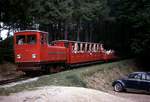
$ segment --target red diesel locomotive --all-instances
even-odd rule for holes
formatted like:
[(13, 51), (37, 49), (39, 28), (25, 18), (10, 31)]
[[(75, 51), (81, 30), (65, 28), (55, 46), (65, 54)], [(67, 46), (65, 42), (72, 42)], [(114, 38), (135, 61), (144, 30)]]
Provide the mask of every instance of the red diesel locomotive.
[(53, 41), (49, 43), (48, 40), (48, 33), (46, 32), (35, 30), (26, 30), (24, 31), (16, 32), (14, 35), (14, 45), (15, 61), (18, 66), (18, 70), (25, 71), (23, 72), (36, 71), (53, 71), (57, 70), (58, 71), (61, 67), (59, 66), (72, 66), (89, 63), (99, 61), (107, 61), (111, 59), (115, 59), (116, 57), (113, 50), (106, 51), (103, 47), (103, 45), (98, 43), (81, 42), (75, 41), (63, 40), (59, 40)]

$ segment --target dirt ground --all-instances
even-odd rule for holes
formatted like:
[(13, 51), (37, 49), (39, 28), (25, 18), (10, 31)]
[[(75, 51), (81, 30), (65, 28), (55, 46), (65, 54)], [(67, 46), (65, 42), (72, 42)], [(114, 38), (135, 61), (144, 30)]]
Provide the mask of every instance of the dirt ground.
[(9, 62), (5, 62), (2, 64), (0, 64), (0, 81), (4, 80), (11, 79), (15, 78), (24, 74), (24, 73), (20, 71), (16, 71), (17, 66), (16, 65)]
[(89, 89), (77, 87), (59, 87), (54, 86), (52, 87), (44, 87), (40, 88), (37, 90), (21, 92), (19, 93), (13, 94), (9, 96), (0, 96), (0, 102), (33, 102), (137, 102), (132, 100), (131, 100), (116, 96), (100, 91)]
[(128, 99), (135, 102), (150, 102), (150, 94), (148, 94), (144, 92), (124, 92), (120, 93), (112, 91), (109, 91), (111, 92), (107, 92), (113, 95), (127, 99)]

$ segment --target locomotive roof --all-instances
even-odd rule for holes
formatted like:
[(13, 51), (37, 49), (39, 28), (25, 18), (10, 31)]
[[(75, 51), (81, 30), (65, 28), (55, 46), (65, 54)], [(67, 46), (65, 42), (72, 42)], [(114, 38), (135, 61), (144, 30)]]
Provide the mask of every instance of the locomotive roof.
[(48, 33), (48, 32), (37, 30), (22, 30), (20, 31), (19, 31), (16, 33), (21, 32), (39, 32), (44, 33)]

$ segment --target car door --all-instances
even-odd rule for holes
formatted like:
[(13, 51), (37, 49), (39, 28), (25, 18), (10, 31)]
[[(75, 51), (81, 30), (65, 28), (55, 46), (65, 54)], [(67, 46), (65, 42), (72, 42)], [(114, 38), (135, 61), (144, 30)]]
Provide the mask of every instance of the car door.
[(135, 73), (130, 75), (129, 76), (126, 82), (126, 88), (133, 89), (138, 89), (139, 87), (139, 83), (141, 78), (141, 74), (139, 73)]

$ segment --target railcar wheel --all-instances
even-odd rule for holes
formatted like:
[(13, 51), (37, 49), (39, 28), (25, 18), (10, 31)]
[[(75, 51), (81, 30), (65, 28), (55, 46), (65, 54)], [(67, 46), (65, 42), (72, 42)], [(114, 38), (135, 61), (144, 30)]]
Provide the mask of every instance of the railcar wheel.
[(123, 87), (121, 83), (116, 83), (114, 86), (114, 91), (118, 92), (122, 92), (123, 91)]

